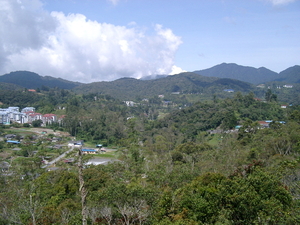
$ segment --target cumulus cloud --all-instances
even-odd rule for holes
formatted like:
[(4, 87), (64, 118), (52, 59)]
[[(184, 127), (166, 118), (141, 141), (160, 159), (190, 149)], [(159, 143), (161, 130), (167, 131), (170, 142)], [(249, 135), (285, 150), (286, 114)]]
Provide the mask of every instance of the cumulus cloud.
[(1, 65), (0, 70), (1, 74), (18, 70), (27, 70), (36, 72), (42, 75), (48, 75), (85, 83), (106, 80), (106, 81), (113, 80), (123, 77), (133, 77), (138, 78), (144, 76), (155, 74), (170, 74), (174, 65), (174, 59), (175, 53), (181, 43), (181, 38), (177, 36), (169, 29), (165, 28), (161, 25), (155, 25), (153, 28), (154, 34), (150, 35), (133, 23), (128, 26), (118, 26), (111, 24), (92, 21), (81, 14), (72, 14), (66, 15), (61, 12), (47, 12), (43, 10), (42, 5), (38, 0), (0, 0), (0, 24), (1, 34), (5, 34), (0, 39), (0, 59)]
[(186, 72), (188, 71), (184, 70), (181, 68), (175, 65), (173, 65), (172, 68), (171, 74), (170, 72), (169, 75), (173, 75), (185, 72)]

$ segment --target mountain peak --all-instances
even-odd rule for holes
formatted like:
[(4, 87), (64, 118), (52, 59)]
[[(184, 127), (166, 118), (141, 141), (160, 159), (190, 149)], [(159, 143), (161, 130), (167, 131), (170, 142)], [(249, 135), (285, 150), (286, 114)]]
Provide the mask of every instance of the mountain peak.
[(56, 78), (49, 76), (44, 77), (39, 75), (36, 73), (28, 71), (16, 71), (8, 74), (3, 74), (5, 75), (0, 76), (0, 82), (10, 83), (18, 85), (24, 87), (24, 88), (33, 89), (39, 88), (43, 86), (54, 87), (56, 87), (64, 89), (71, 89), (79, 85), (81, 83), (68, 81), (60, 78)]
[(241, 81), (248, 82), (254, 84), (264, 83), (269, 81), (273, 81), (279, 77), (278, 73), (275, 72), (268, 69), (264, 67), (256, 68), (248, 66), (242, 66), (235, 63), (223, 63), (207, 69), (196, 71), (194, 71), (195, 73), (206, 76), (212, 77), (227, 78), (236, 79)]

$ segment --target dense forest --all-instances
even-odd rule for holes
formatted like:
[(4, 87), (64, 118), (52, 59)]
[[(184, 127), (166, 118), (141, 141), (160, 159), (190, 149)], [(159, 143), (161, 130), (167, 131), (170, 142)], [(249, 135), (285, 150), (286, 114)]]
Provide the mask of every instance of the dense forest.
[[(240, 91), (225, 98), (215, 95), (210, 100), (193, 103), (186, 98), (177, 97), (178, 103), (166, 104), (165, 100), (154, 96), (130, 107), (119, 100), (107, 95), (88, 93), (79, 95), (63, 89), (43, 87), (35, 93), (22, 90), (0, 92), (2, 107), (7, 107), (12, 105), (21, 107), (30, 106), (36, 107), (38, 112), (64, 114), (65, 118), (62, 124), (50, 124), (49, 128), (68, 132), (78, 140), (82, 140), (91, 145), (101, 143), (105, 146), (117, 148), (114, 162), (104, 165), (80, 165), (81, 161), (85, 162), (92, 156), (82, 156), (76, 152), (74, 163), (58, 163), (59, 169), (54, 171), (48, 171), (43, 168), (41, 158), (45, 152), (46, 145), (42, 141), (34, 145), (20, 146), (24, 151), (5, 158), (5, 154), (12, 146), (0, 140), (1, 163), (6, 162), (11, 164), (10, 170), (0, 173), (0, 224), (127, 224), (190, 225), (209, 224), (300, 224), (300, 218), (300, 106), (295, 104), (286, 108), (281, 108), (275, 91), (268, 90), (264, 94), (264, 101), (257, 99), (253, 93), (242, 94)], [(262, 128), (258, 121), (270, 121), (268, 127)], [(3, 135), (8, 133), (8, 126), (1, 126), (0, 131)]]

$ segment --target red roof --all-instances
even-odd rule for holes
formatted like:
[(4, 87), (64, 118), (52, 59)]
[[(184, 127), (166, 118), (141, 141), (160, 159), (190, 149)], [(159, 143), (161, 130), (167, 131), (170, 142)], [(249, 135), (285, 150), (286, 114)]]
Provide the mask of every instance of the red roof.
[(43, 114), (40, 113), (32, 113), (28, 115), (32, 117), (34, 116), (41, 115)]
[(268, 125), (270, 123), (263, 121), (259, 121), (257, 122), (261, 125)]
[(24, 112), (27, 114), (31, 114), (36, 112), (33, 111)]
[(48, 117), (57, 116), (55, 114), (44, 114), (43, 117)]

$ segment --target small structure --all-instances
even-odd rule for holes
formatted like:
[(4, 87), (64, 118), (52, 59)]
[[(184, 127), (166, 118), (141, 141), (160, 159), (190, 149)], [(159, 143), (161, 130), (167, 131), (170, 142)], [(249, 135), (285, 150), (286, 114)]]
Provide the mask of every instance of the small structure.
[(269, 126), (269, 122), (263, 121), (258, 121), (258, 122), (262, 128), (268, 128)]
[(18, 144), (20, 144), (20, 142), (18, 141), (11, 140), (7, 140), (7, 143)]
[(233, 89), (224, 89), (223, 91), (231, 93), (235, 92), (234, 91)]
[(136, 103), (132, 101), (124, 101), (124, 102), (128, 107), (132, 107), (135, 106)]
[(65, 159), (64, 162), (69, 164), (75, 162), (75, 159), (73, 158), (67, 158), (69, 159)]
[(83, 149), (81, 150), (83, 154), (94, 154), (98, 153), (98, 151), (94, 149)]
[(77, 141), (69, 141), (68, 146), (69, 147), (74, 147), (79, 148), (83, 146), (84, 141), (83, 140), (79, 140)]
[(8, 134), (4, 136), (6, 137), (5, 138), (9, 140), (16, 137), (16, 135), (14, 134)]
[(1, 161), (3, 162), (0, 162), (0, 170), (3, 172), (5, 172), (9, 170), (10, 166), (11, 165), (7, 162), (5, 161)]

